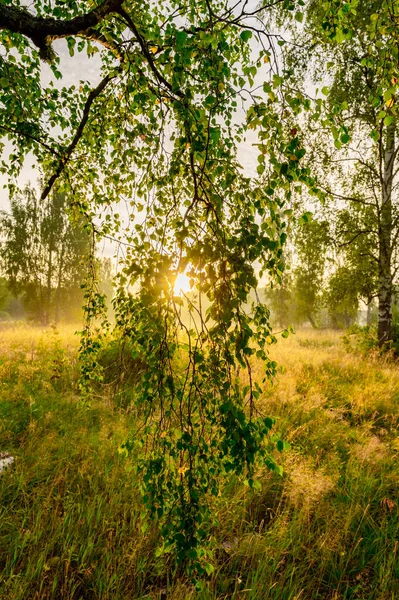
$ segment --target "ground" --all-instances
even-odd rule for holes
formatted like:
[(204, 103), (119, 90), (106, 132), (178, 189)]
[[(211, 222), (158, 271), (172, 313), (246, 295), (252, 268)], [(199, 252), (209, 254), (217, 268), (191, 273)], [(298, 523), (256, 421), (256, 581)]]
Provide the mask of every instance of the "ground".
[[(183, 576), (172, 576), (174, 566), (164, 557), (153, 557), (158, 542), (155, 531), (142, 529), (140, 501), (130, 459), (118, 452), (136, 415), (129, 407), (129, 395), (109, 382), (93, 399), (90, 408), (80, 406), (77, 385), (77, 341), (73, 328), (41, 330), (25, 326), (0, 331), (0, 451), (15, 457), (15, 462), (0, 474), (0, 600), (90, 599), (118, 600), (167, 598), (171, 600), (199, 599), (304, 600), (396, 600), (399, 596), (398, 454), (399, 450), (399, 368), (395, 359), (349, 350), (338, 333), (302, 331), (272, 347), (272, 355), (281, 368), (275, 385), (267, 385), (261, 400), (263, 412), (277, 418), (276, 428), (292, 448), (277, 458), (284, 468), (283, 477), (263, 470), (257, 474), (263, 488), (256, 493), (232, 479), (218, 505), (219, 525), (213, 533), (215, 569), (198, 594)], [(255, 370), (261, 377), (261, 364), (254, 364)]]

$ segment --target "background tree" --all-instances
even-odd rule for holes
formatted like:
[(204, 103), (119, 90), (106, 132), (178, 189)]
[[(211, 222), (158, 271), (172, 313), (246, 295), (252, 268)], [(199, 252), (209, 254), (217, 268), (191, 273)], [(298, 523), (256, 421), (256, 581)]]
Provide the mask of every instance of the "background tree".
[(350, 208), (339, 211), (336, 223), (335, 241), (338, 248), (338, 253), (348, 274), (342, 281), (342, 285), (347, 281), (349, 297), (356, 290), (358, 300), (363, 302), (367, 307), (367, 325), (371, 325), (372, 313), (372, 305), (374, 298), (378, 297), (378, 274), (377, 233), (374, 220), (374, 211), (367, 207), (354, 203)]
[[(398, 78), (397, 22), (399, 6), (395, 0), (373, 0), (366, 2), (351, 1), (346, 3), (310, 1), (307, 5), (306, 19), (301, 32), (302, 42), (313, 46), (314, 60), (305, 62), (304, 56), (294, 52), (290, 55), (299, 73), (311, 72), (315, 82), (322, 86), (327, 97), (325, 114), (318, 127), (313, 120), (311, 129), (318, 128), (317, 134), (319, 141), (313, 154), (309, 158), (313, 165), (319, 164), (322, 177), (328, 181), (326, 188), (337, 201), (345, 204), (348, 211), (357, 215), (352, 221), (353, 240), (364, 237), (363, 245), (373, 249), (377, 261), (379, 314), (378, 319), (378, 337), (380, 346), (391, 339), (392, 303), (393, 284), (396, 272), (396, 251), (399, 232), (397, 143), (398, 123), (396, 98)], [(332, 130), (336, 152), (332, 155), (327, 144), (323, 144), (322, 137)]]
[(317, 328), (318, 314), (322, 306), (324, 276), (326, 269), (328, 238), (328, 223), (325, 221), (319, 221), (313, 218), (298, 228), (295, 243), (297, 255), (297, 264), (293, 271), (294, 280), (293, 287), (293, 292), (296, 308), (296, 320), (300, 323), (307, 320), (314, 328)]
[(272, 287), (266, 287), (264, 291), (268, 305), (271, 311), (271, 320), (274, 326), (277, 326), (284, 329), (295, 322), (295, 308), (292, 288), (293, 284), (292, 279), (292, 275), (288, 272), (284, 272), (280, 282), (274, 283)]
[(61, 317), (71, 313), (72, 307), (81, 307), (83, 296), (79, 289), (84, 275), (82, 260), (88, 248), (88, 237), (79, 224), (72, 225), (66, 212), (65, 196), (61, 194), (52, 194), (44, 201), (40, 201), (34, 189), (26, 186), (23, 194), (16, 194), (12, 200), (10, 213), (1, 213), (0, 226), (2, 235), (1, 254), (2, 269), (6, 276), (11, 292), (16, 296), (21, 295), (26, 312), (32, 318), (39, 321), (43, 325), (48, 325), (53, 319), (56, 323)]
[(359, 305), (358, 288), (356, 282), (355, 273), (345, 266), (339, 266), (329, 278), (324, 294), (323, 301), (328, 310), (333, 328), (347, 328), (356, 322)]
[(7, 303), (10, 297), (10, 292), (7, 279), (1, 276), (0, 281), (0, 311), (5, 311), (7, 306)]

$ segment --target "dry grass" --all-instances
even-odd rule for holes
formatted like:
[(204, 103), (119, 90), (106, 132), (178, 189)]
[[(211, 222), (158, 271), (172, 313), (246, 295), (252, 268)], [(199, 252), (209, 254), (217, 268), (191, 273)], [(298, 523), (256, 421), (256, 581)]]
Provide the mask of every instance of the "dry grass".
[[(304, 331), (272, 347), (272, 356), (283, 369), (275, 385), (267, 385), (262, 400), (262, 411), (276, 417), (278, 429), (293, 448), (280, 457), (286, 471), (283, 477), (260, 471), (262, 489), (258, 494), (232, 480), (218, 506), (219, 527), (214, 531), (215, 571), (197, 595), (189, 581), (171, 578), (171, 566), (154, 557), (156, 538), (154, 532), (140, 532), (140, 502), (128, 463), (116, 450), (126, 437), (133, 415), (121, 409), (125, 401), (103, 403), (95, 401), (88, 412), (76, 406), (77, 340), (71, 329), (60, 334), (31, 329), (2, 332), (0, 342), (0, 371), (2, 400), (0, 404), (0, 448), (16, 457), (15, 465), (0, 477), (0, 600), (38, 600), (53, 599), (84, 600), (167, 599), (308, 600), (395, 600), (399, 597), (398, 444), (399, 422), (399, 371), (396, 363), (347, 354), (337, 333)], [(255, 370), (261, 379), (262, 367), (256, 363)]]

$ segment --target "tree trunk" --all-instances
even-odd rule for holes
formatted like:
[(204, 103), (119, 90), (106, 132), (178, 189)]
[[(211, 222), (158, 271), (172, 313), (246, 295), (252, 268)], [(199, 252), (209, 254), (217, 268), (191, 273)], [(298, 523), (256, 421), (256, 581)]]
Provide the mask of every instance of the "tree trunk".
[(49, 259), (47, 275), (46, 299), (46, 325), (49, 325), (51, 317), (51, 310), (52, 288), (52, 251), (50, 247), (49, 255)]
[(62, 242), (60, 253), (58, 257), (58, 273), (57, 290), (56, 295), (55, 318), (55, 322), (57, 323), (60, 321), (61, 307), (62, 283), (63, 281), (64, 259), (64, 245)]
[(372, 310), (371, 312), (372, 306), (372, 299), (370, 299), (367, 304), (367, 317), (366, 324), (368, 327), (371, 326), (372, 322)]
[(308, 318), (308, 320), (313, 328), (316, 329), (318, 329), (317, 325), (312, 316), (309, 312), (307, 316)]
[(395, 121), (387, 127), (384, 155), (382, 186), (382, 200), (379, 227), (379, 283), (378, 298), (379, 302), (378, 319), (378, 341), (380, 348), (391, 340), (392, 318), (392, 281), (391, 258), (392, 251), (391, 247), (392, 227), (392, 188), (393, 170), (395, 155)]

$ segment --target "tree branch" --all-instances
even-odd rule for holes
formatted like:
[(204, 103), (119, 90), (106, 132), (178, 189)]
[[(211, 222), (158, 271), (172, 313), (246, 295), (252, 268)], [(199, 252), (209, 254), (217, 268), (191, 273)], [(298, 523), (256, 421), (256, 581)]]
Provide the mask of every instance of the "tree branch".
[(375, 203), (371, 202), (367, 202), (367, 201), (355, 196), (348, 196), (333, 192), (332, 190), (322, 185), (318, 184), (320, 188), (328, 194), (334, 197), (335, 198), (339, 198), (339, 199), (357, 203), (367, 206), (370, 206), (375, 207)]
[(137, 40), (140, 46), (142, 52), (151, 70), (154, 74), (158, 81), (164, 85), (169, 91), (175, 94), (180, 98), (184, 98), (184, 94), (179, 90), (173, 90), (172, 86), (165, 78), (156, 66), (152, 56), (148, 48), (146, 41), (140, 33), (138, 29), (128, 13), (121, 7), (118, 11), (119, 15), (123, 17), (133, 33)]
[(16, 135), (25, 138), (29, 139), (41, 145), (51, 153), (56, 155), (56, 156), (60, 157), (60, 153), (55, 149), (45, 142), (39, 138), (30, 134), (30, 133), (11, 128), (4, 125), (0, 123), (0, 129), (2, 129), (8, 133)]
[(24, 8), (8, 5), (0, 4), (0, 30), (6, 29), (12, 32), (21, 34), (29, 38), (39, 50), (40, 57), (44, 60), (51, 61), (54, 59), (54, 53), (51, 47), (52, 41), (59, 38), (76, 35), (84, 35), (107, 45), (107, 41), (97, 34), (92, 29), (97, 25), (108, 15), (113, 13), (117, 13), (121, 10), (122, 0), (105, 0), (102, 4), (86, 14), (78, 16), (68, 20), (62, 20), (51, 17), (39, 17), (34, 15)]
[(92, 104), (103, 91), (110, 81), (116, 78), (117, 74), (108, 74), (100, 83), (96, 88), (91, 91), (84, 106), (82, 118), (71, 143), (64, 152), (61, 152), (62, 156), (54, 173), (50, 178), (41, 195), (41, 199), (43, 200), (47, 197), (56, 181), (60, 176), (68, 163), (74, 150), (82, 136), (86, 125), (90, 115)]

